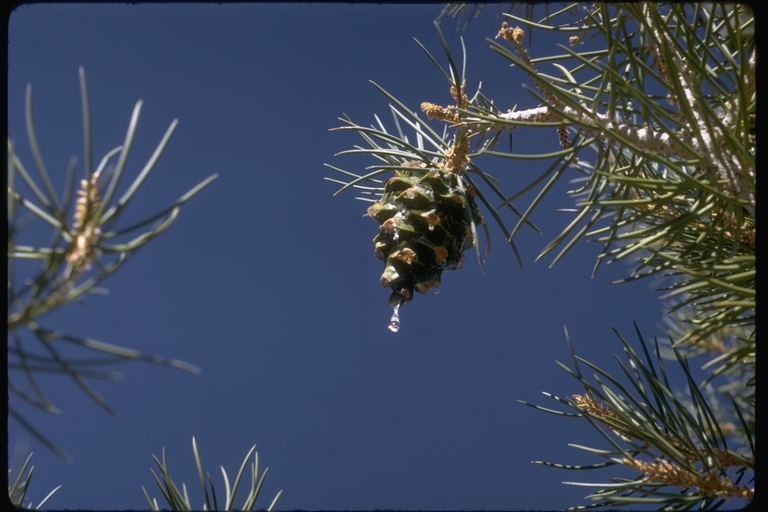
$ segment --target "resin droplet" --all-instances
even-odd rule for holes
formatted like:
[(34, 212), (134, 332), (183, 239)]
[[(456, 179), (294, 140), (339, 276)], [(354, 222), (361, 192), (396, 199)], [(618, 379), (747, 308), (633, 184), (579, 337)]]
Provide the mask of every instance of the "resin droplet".
[(394, 310), (388, 327), (390, 331), (394, 332), (398, 332), (400, 327), (399, 310), (400, 304), (394, 305)]

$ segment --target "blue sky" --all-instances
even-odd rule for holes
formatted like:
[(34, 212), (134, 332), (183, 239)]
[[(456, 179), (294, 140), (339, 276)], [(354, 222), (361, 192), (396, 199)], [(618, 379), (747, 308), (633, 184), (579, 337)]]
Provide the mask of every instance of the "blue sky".
[[(494, 246), (482, 274), (470, 252), (464, 270), (444, 273), (440, 295), (418, 296), (401, 310), (402, 328), (396, 335), (386, 329), (390, 315), (371, 241), (378, 228), (351, 191), (332, 197), (338, 187), (322, 178), (333, 175), (324, 162), (358, 173), (374, 161), (361, 157), (333, 157), (359, 142), (353, 133), (330, 132), (344, 113), (360, 124), (374, 123), (374, 113), (389, 123), (388, 100), (368, 82), (374, 80), (415, 111), (422, 101), (449, 104), (447, 83), (413, 40), (414, 36), (440, 59), (443, 53), (433, 23), (440, 5), (197, 4), (139, 5), (21, 5), (9, 17), (8, 130), (21, 161), (34, 168), (24, 123), (25, 86), (32, 83), (36, 132), (49, 173), (60, 190), (70, 157), (83, 155), (78, 67), (83, 65), (87, 76), (96, 160), (123, 141), (135, 101), (144, 100), (135, 143), (126, 171), (131, 179), (139, 172), (174, 118), (180, 122), (159, 164), (122, 219), (124, 225), (161, 209), (214, 172), (220, 177), (183, 208), (173, 228), (141, 250), (103, 285), (110, 291), (46, 316), (39, 323), (52, 329), (190, 362), (202, 368), (200, 376), (138, 362), (121, 366), (123, 381), (90, 381), (118, 413), (111, 418), (64, 376), (47, 376), (39, 382), (62, 413), (56, 416), (21, 407), (25, 416), (75, 458), (69, 467), (10, 422), (8, 446), (11, 461), (32, 449), (35, 472), (29, 495), (36, 504), (53, 487), (62, 484), (50, 508), (121, 509), (146, 507), (141, 486), (160, 499), (150, 471), (164, 446), (174, 477), (203, 506), (190, 443), (195, 435), (206, 468), (223, 493), (219, 465), (232, 474), (255, 442), (262, 466), (270, 467), (260, 507), (283, 488), (279, 509), (557, 509), (580, 504), (587, 490), (561, 485), (562, 481), (605, 481), (615, 473), (576, 474), (530, 464), (533, 459), (583, 465), (598, 461), (566, 444), (605, 445), (585, 423), (544, 414), (516, 403), (517, 398), (550, 406), (542, 390), (566, 397), (583, 389), (554, 363), (570, 361), (562, 328), (567, 326), (578, 353), (607, 369), (617, 369), (612, 355), (622, 349), (610, 326), (631, 337), (634, 319), (647, 337), (658, 335), (662, 306), (650, 281), (610, 287), (630, 269), (622, 263), (590, 274), (599, 246), (582, 243), (551, 269), (551, 257), (534, 262), (539, 252), (571, 219), (553, 210), (573, 206), (565, 193), (576, 174), (567, 174), (531, 218), (545, 234), (523, 231), (517, 239), (525, 267), (521, 271), (495, 224), (490, 225)], [(455, 56), (460, 59), (460, 35), (467, 41), (469, 92), (479, 86), (501, 109), (535, 107), (537, 102), (521, 85), (531, 83), (488, 47), (503, 18), (491, 8), (460, 34), (453, 19), (441, 25)], [(477, 163), (512, 193), (529, 183), (549, 163), (483, 159)], [(513, 149), (522, 153), (550, 152), (558, 143), (554, 131), (517, 132)], [(549, 54), (560, 40), (537, 34), (532, 51)], [(51, 234), (35, 221), (24, 234), (46, 242)], [(516, 204), (524, 208), (534, 195), (527, 194)]]

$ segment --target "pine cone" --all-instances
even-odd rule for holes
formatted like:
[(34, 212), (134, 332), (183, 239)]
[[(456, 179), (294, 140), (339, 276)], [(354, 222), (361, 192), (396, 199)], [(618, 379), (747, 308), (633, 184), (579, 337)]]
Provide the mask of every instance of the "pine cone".
[(413, 292), (426, 293), (428, 289), (439, 287), (443, 270), (457, 269), (463, 267), (463, 252), (473, 246), (469, 212), (477, 225), (484, 221), (474, 199), (474, 191), (470, 185), (463, 181), (464, 193), (459, 186), (457, 174), (437, 169), (400, 171), (386, 182), (382, 198), (368, 209), (368, 214), (380, 224), (380, 232), (374, 239), (374, 255), (386, 264), (380, 281), (383, 287), (393, 289), (388, 303), (394, 308), (413, 299)]

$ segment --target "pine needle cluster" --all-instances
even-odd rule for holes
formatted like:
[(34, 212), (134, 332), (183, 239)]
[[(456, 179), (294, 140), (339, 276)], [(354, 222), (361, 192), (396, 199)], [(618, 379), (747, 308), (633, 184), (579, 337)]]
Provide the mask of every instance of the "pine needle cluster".
[[(18, 405), (30, 406), (56, 414), (60, 410), (49, 400), (38, 380), (40, 374), (60, 374), (69, 378), (103, 409), (113, 415), (111, 407), (86, 380), (96, 378), (119, 379), (120, 373), (100, 369), (113, 364), (134, 360), (141, 360), (198, 373), (200, 369), (183, 361), (142, 353), (131, 349), (65, 333), (44, 325), (42, 317), (52, 311), (83, 300), (89, 295), (105, 292), (96, 285), (118, 270), (140, 248), (170, 227), (176, 219), (183, 205), (217, 177), (211, 176), (193, 188), (165, 209), (131, 226), (117, 227), (116, 222), (156, 165), (176, 127), (177, 121), (173, 121), (148, 162), (122, 194), (116, 195), (137, 128), (142, 102), (135, 105), (124, 142), (106, 154), (97, 167), (93, 168), (91, 123), (85, 72), (80, 67), (80, 86), (82, 103), (84, 146), (84, 178), (79, 181), (80, 187), (73, 195), (77, 160), (72, 158), (61, 199), (57, 194), (45, 165), (34, 128), (32, 88), (29, 84), (26, 91), (26, 116), (27, 134), (38, 174), (28, 171), (15, 152), (12, 140), (8, 138), (8, 323), (9, 415), (45, 446), (67, 461), (71, 461), (70, 456), (28, 421)], [(41, 221), (53, 230), (52, 243), (43, 246), (27, 245), (19, 240), (25, 236), (24, 228), (32, 221)], [(97, 354), (94, 358), (74, 358), (64, 351), (64, 343)], [(17, 271), (18, 263), (40, 262), (40, 268), (29, 278)]]

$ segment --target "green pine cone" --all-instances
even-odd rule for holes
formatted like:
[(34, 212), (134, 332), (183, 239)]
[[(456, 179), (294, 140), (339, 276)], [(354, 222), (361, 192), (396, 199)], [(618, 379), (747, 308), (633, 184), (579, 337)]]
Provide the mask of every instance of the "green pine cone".
[[(459, 187), (457, 175), (443, 170), (432, 169), (425, 171), (401, 171), (385, 182), (383, 197), (368, 209), (368, 215), (380, 224), (380, 232), (374, 239), (374, 255), (386, 264), (380, 281), (382, 286), (392, 289), (389, 304), (393, 307), (413, 299), (413, 291), (425, 293), (431, 288), (439, 287), (443, 270), (462, 268), (464, 258), (463, 252), (472, 247), (471, 219), (478, 225), (484, 221), (474, 199), (474, 190), (464, 181), (465, 194)], [(468, 201), (471, 220), (466, 206)]]

